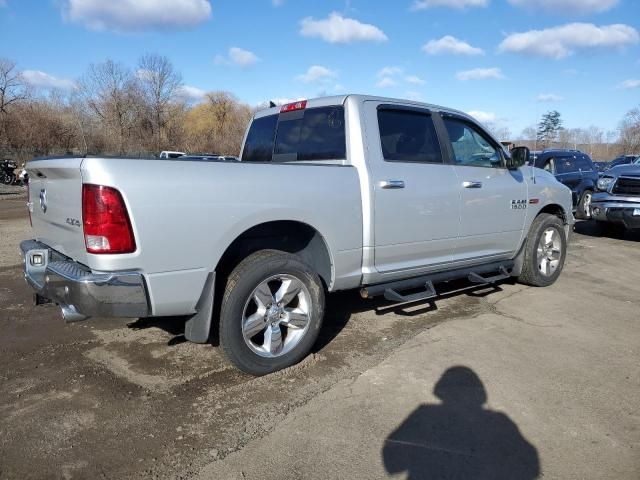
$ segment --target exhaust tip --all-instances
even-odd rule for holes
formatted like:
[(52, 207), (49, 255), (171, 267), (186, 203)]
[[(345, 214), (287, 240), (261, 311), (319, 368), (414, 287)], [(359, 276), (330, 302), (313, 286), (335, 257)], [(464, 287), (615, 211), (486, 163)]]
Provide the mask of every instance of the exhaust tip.
[(73, 305), (68, 305), (62, 304), (60, 305), (63, 319), (68, 323), (76, 322), (80, 321), (85, 320), (89, 317), (78, 312)]

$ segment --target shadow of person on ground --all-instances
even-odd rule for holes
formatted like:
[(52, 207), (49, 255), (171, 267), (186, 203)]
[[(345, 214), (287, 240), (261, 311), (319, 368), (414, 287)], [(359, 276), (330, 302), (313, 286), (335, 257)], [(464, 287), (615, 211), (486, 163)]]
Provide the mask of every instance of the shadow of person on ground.
[(407, 471), (409, 479), (535, 479), (541, 473), (537, 449), (522, 436), (517, 426), (507, 415), (485, 408), (487, 395), (482, 382), (473, 370), (464, 366), (455, 366), (446, 370), (435, 386), (434, 393), (442, 402), (441, 404), (425, 404), (418, 407), (385, 441), (382, 452), (385, 469), (391, 475)]

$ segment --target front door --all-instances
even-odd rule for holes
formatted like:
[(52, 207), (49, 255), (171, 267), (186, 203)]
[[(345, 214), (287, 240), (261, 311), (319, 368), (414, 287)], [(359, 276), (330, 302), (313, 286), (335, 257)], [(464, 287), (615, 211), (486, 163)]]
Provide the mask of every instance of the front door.
[(375, 269), (387, 278), (396, 274), (418, 273), (435, 269), (440, 264), (451, 261), (458, 229), (459, 213), (459, 194), (457, 177), (452, 165), (445, 164), (431, 114), (427, 109), (392, 105), (386, 106), (372, 101), (365, 104), (366, 125), (369, 142), (368, 160), (373, 186), (373, 233)]
[(447, 115), (443, 115), (443, 119), (456, 175), (461, 199), (460, 229), (453, 260), (476, 260), (507, 257), (511, 257), (519, 246), (523, 231), (528, 201), (527, 185), (521, 170), (508, 170), (505, 166), (504, 151), (479, 126), (461, 117)]

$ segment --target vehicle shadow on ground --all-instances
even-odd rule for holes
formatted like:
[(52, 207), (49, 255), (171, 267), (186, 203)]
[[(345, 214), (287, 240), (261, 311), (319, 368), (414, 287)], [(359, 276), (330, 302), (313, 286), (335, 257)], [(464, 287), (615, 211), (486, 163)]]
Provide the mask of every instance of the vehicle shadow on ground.
[(521, 433), (516, 425), (506, 414), (488, 409), (484, 405), (487, 401), (487, 395), (483, 383), (473, 370), (464, 366), (455, 366), (446, 370), (434, 387), (434, 393), (443, 403), (421, 405), (409, 415), (403, 423), (385, 439), (381, 454), (385, 469), (391, 476), (405, 471), (408, 479), (534, 479), (540, 475), (540, 463), (537, 450)]
[[(324, 321), (317, 340), (312, 350), (313, 353), (317, 353), (331, 343), (347, 325), (353, 314), (374, 310), (378, 316), (390, 313), (401, 316), (411, 317), (433, 312), (438, 310), (436, 301), (463, 294), (480, 298), (503, 290), (499, 285), (474, 285), (465, 280), (456, 280), (437, 285), (438, 295), (431, 299), (400, 304), (392, 304), (386, 300), (382, 296), (371, 299), (362, 299), (357, 291), (338, 292), (327, 295)], [(142, 330), (150, 328), (159, 328), (174, 336), (166, 344), (170, 346), (178, 345), (187, 341), (184, 336), (187, 317), (152, 317), (140, 318), (127, 324), (128, 328), (135, 330)], [(214, 327), (209, 343), (215, 346), (219, 345), (217, 331)], [(503, 283), (512, 284), (516, 281), (511, 279)]]
[(631, 241), (640, 242), (640, 230), (626, 230), (622, 227), (618, 227), (614, 225), (607, 225), (605, 226), (599, 225), (594, 221), (579, 221), (574, 226), (574, 232), (582, 235), (599, 238), (608, 238)]

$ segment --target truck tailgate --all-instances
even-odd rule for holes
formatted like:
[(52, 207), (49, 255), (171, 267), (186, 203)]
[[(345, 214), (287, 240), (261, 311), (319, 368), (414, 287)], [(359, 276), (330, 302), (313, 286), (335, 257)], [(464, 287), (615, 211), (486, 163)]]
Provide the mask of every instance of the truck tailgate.
[(29, 174), (29, 199), (32, 222), (36, 238), (55, 250), (81, 263), (86, 263), (87, 254), (85, 248), (82, 220), (82, 188), (81, 165), (84, 158), (78, 157), (55, 158), (32, 160), (27, 163), (27, 170)]

